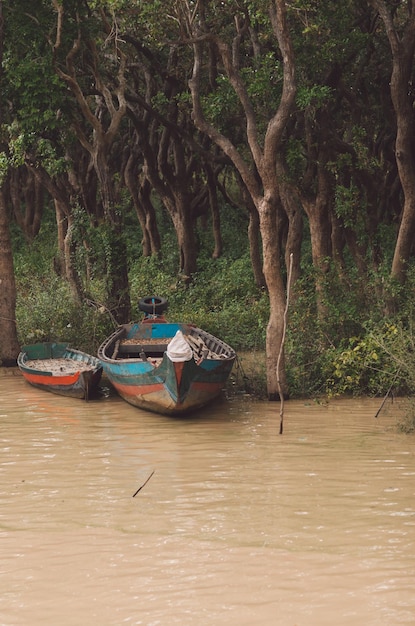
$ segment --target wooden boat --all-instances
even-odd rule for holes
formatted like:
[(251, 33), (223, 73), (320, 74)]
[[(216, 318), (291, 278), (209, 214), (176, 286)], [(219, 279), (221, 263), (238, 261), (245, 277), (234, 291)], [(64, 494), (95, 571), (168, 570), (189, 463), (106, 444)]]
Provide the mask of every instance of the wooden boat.
[(187, 414), (209, 403), (218, 396), (230, 374), (236, 357), (234, 350), (227, 344), (205, 331), (189, 324), (167, 322), (163, 315), (167, 307), (167, 301), (162, 298), (153, 296), (139, 300), (139, 308), (146, 314), (141, 322), (122, 325), (104, 341), (98, 350), (98, 357), (103, 365), (105, 374), (120, 396), (133, 406), (165, 415), (178, 415)]
[(22, 346), (17, 362), (20, 370), (26, 381), (37, 388), (46, 390), (60, 395), (88, 400), (97, 388), (103, 371), (100, 361), (95, 357), (71, 348), (65, 343), (46, 342)]

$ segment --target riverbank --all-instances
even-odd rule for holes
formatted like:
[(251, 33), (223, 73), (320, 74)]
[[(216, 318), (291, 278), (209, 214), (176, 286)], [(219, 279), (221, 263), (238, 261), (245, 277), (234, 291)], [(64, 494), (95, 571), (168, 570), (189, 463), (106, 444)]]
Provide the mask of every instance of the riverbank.
[(18, 367), (0, 367), (0, 377), (17, 376), (22, 376)]

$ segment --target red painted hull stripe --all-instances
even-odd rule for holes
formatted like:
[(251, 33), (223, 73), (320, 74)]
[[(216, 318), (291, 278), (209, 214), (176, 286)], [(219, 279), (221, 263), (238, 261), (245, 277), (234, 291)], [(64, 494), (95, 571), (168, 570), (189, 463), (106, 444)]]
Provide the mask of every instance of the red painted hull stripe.
[(31, 374), (23, 374), (27, 381), (36, 384), (42, 384), (46, 386), (63, 385), (71, 385), (77, 382), (81, 373), (77, 372), (77, 374), (58, 377), (54, 376), (46, 376)]

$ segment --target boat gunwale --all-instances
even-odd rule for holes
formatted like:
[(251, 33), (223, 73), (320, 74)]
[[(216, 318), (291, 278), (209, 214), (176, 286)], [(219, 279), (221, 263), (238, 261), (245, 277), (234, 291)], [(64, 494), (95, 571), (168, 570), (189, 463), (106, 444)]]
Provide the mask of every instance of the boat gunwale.
[[(99, 347), (97, 352), (99, 360), (104, 363), (121, 365), (127, 363), (144, 363), (143, 359), (139, 357), (133, 357), (117, 358), (109, 357), (106, 351), (112, 346), (136, 324), (133, 323), (121, 325), (110, 335), (105, 339)], [(236, 353), (234, 349), (221, 339), (206, 331), (190, 324), (179, 324), (180, 330), (185, 331), (184, 336), (191, 335), (200, 336), (202, 340), (208, 339), (224, 350), (218, 358), (209, 358), (208, 360), (214, 361), (227, 362), (232, 361), (236, 359)], [(194, 358), (196, 358), (195, 349), (191, 346)], [(159, 339), (172, 339), (173, 337), (164, 337)], [(137, 325), (139, 329), (143, 323), (139, 323)], [(145, 336), (142, 343), (145, 343)], [(154, 368), (157, 367), (150, 363)], [(152, 323), (157, 325), (157, 322)], [(166, 355), (163, 352), (163, 357)]]
[[(66, 347), (61, 356), (55, 356), (39, 357), (35, 358), (29, 356), (27, 349), (38, 344), (31, 344), (23, 345), (19, 353), (17, 360), (17, 364), (20, 369), (30, 374), (35, 374), (41, 376), (48, 376), (58, 378), (62, 378), (70, 376), (82, 375), (89, 372), (94, 373), (99, 371), (103, 367), (99, 358), (86, 352), (69, 347), (68, 344), (57, 342)], [(28, 364), (28, 361), (38, 362), (47, 361), (53, 361), (61, 360), (73, 364), (73, 371), (62, 374), (51, 369), (38, 369)], [(90, 365), (89, 369), (82, 368), (78, 366), (79, 364)], [(79, 358), (73, 358), (71, 355), (72, 354)]]

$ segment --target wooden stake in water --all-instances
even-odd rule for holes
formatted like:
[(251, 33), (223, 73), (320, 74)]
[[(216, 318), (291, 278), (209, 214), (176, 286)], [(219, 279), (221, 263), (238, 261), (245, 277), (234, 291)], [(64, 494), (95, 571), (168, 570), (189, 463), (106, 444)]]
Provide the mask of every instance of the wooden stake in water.
[(284, 312), (283, 325), (283, 332), (277, 362), (277, 382), (278, 390), (280, 398), (280, 427), (279, 434), (283, 434), (284, 406), (284, 395), (282, 389), (280, 378), (280, 365), (283, 354), (286, 333), (288, 312), (292, 277), (293, 255), (291, 252), (289, 262), (289, 267), (287, 279), (287, 285), (286, 304)]
[(391, 392), (399, 373), (401, 368), (400, 367), (397, 371), (387, 392), (383, 399), (383, 400), (378, 410), (375, 415), (375, 418), (379, 418), (378, 417), (384, 405)]

